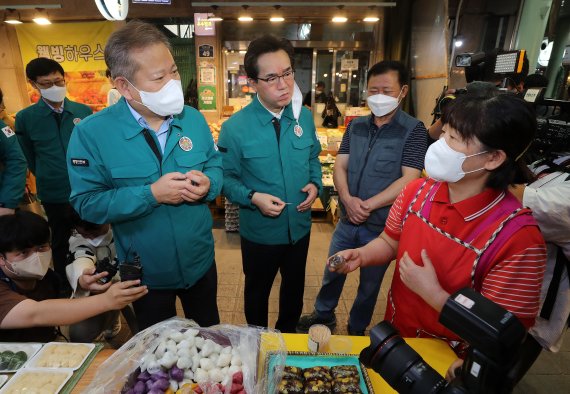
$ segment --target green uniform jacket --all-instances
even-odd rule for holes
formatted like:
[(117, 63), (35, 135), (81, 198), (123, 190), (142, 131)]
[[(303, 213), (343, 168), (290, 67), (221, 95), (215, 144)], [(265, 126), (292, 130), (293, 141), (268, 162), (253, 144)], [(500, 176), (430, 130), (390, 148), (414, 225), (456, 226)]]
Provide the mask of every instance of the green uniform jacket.
[[(91, 222), (112, 224), (119, 258), (123, 262), (128, 252), (130, 260), (134, 251), (140, 256), (143, 269), (143, 283), (154, 289), (179, 289), (191, 287), (211, 268), (214, 260), (214, 242), (212, 232), (212, 217), (206, 202), (214, 199), (220, 193), (222, 185), (222, 162), (205, 119), (197, 110), (186, 106), (181, 114), (175, 116), (172, 121), (161, 163), (157, 158), (144, 137), (143, 130), (131, 113), (123, 97), (118, 103), (89, 117), (77, 125), (71, 138), (68, 151), (68, 168), (71, 187), (71, 203), (82, 218)], [(166, 173), (177, 172), (185, 173), (191, 170), (199, 170), (209, 177), (211, 183), (210, 190), (204, 201), (196, 203), (182, 203), (178, 205), (158, 204), (151, 191), (151, 185)], [(158, 148), (158, 141), (154, 132), (150, 132)], [(190, 149), (185, 152), (180, 145)]]
[(59, 126), (51, 108), (41, 98), (37, 103), (26, 108), (17, 113), (15, 127), (22, 150), (27, 160), (29, 168), (36, 177), (38, 196), (41, 201), (47, 203), (65, 203), (69, 202), (70, 187), (67, 174), (66, 155), (68, 145), (73, 128), (80, 120), (93, 113), (88, 106), (71, 101), (66, 98), (64, 102), (64, 110), (62, 114), (61, 127)]
[(7, 208), (15, 208), (19, 203), (24, 193), (26, 177), (26, 161), (14, 132), (4, 122), (0, 120), (0, 203)]
[[(296, 124), (290, 103), (283, 111), (280, 122), (281, 126), (279, 145), (277, 142), (275, 130), (272, 121), (273, 117), (255, 97), (250, 104), (223, 123), (218, 142), (223, 157), (224, 173), (224, 183), (223, 194), (233, 202), (240, 205), (240, 234), (249, 241), (270, 245), (294, 243), (309, 233), (311, 225), (311, 211), (298, 212), (296, 208), (308, 195), (300, 190), (312, 181), (320, 191), (322, 187), (321, 165), (318, 157), (321, 150), (312, 116), (309, 110), (302, 108), (299, 123), (302, 128), (302, 134), (296, 135), (293, 128)], [(247, 197), (251, 190), (271, 194), (290, 204), (286, 206), (280, 215), (275, 218), (264, 216), (251, 202)]]

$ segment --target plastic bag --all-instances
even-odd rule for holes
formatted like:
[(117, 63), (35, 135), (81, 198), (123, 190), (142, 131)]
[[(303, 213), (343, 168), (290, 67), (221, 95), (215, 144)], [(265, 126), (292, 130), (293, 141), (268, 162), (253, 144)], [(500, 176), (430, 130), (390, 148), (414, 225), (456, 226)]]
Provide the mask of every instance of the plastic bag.
[[(92, 394), (103, 393), (127, 393), (132, 394), (169, 392), (191, 394), (202, 392), (206, 394), (225, 394), (244, 393), (238, 390), (240, 383), (235, 381), (235, 367), (241, 359), (242, 385), (247, 394), (267, 393), (268, 387), (277, 387), (280, 381), (268, 382), (266, 357), (269, 352), (278, 355), (277, 365), (285, 366), (286, 349), (284, 340), (280, 332), (272, 329), (249, 326), (219, 325), (206, 328), (199, 327), (194, 321), (176, 317), (156, 324), (138, 333), (100, 365), (93, 380), (83, 392)], [(212, 380), (209, 371), (219, 369), (211, 375), (215, 377), (227, 367), (222, 384)], [(272, 374), (274, 380), (280, 379), (280, 374)], [(227, 354), (231, 354), (231, 360), (229, 364)], [(199, 357), (198, 368), (195, 356)], [(175, 380), (182, 375), (182, 381)], [(188, 368), (188, 358), (192, 360)], [(202, 370), (197, 377), (197, 369)], [(203, 371), (208, 372), (206, 379)], [(177, 359), (173, 361), (173, 353)], [(165, 380), (169, 383), (167, 388)]]

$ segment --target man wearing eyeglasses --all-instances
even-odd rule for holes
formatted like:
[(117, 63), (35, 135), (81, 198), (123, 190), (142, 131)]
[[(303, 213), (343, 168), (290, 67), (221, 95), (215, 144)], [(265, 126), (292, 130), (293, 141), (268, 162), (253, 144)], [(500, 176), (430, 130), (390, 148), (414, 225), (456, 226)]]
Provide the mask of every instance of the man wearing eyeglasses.
[(63, 67), (54, 60), (46, 58), (38, 58), (29, 62), (26, 67), (26, 75), (30, 84), (41, 96), (37, 103), (28, 107), (17, 113), (15, 125), (16, 133), (29, 168), (36, 177), (38, 196), (45, 210), (51, 230), (53, 258), (55, 270), (59, 275), (63, 284), (67, 283), (65, 271), (66, 255), (69, 248), (68, 241), (71, 234), (71, 225), (66, 216), (69, 204), (70, 186), (67, 173), (66, 154), (69, 141), (74, 126), (93, 112), (89, 107), (66, 98), (66, 84)]
[(321, 168), (318, 156), (321, 150), (311, 113), (302, 106), (302, 93), (295, 87), (293, 61), (293, 49), (289, 41), (271, 36), (265, 36), (251, 42), (244, 59), (246, 73), (257, 94), (252, 103), (234, 115), (223, 124), (218, 145), (223, 158), (224, 174), (223, 192), (231, 201), (240, 205), (240, 229), (243, 270), (245, 275), (244, 304), (245, 313), (248, 324), (268, 327), (268, 298), (278, 270), (281, 275), (279, 314), (275, 327), (283, 332), (295, 332), (295, 326), (302, 311), (306, 260), (309, 243), (311, 223), (311, 207), (321, 188)]

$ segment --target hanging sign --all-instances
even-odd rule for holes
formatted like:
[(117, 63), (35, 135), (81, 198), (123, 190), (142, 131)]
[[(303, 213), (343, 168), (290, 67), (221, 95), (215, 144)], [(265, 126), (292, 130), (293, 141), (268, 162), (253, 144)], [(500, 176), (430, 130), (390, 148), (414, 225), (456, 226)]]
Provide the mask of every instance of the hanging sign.
[(358, 59), (341, 59), (341, 70), (357, 70), (358, 68)]
[(215, 22), (208, 19), (208, 13), (194, 13), (195, 32), (194, 32), (196, 36), (215, 36)]
[(199, 57), (202, 58), (214, 58), (214, 48), (213, 46), (208, 44), (204, 44), (199, 46)]
[(216, 83), (215, 76), (215, 68), (211, 67), (207, 67), (203, 68), (200, 68), (200, 84), (214, 84)]
[(200, 110), (216, 110), (216, 87), (213, 85), (203, 85), (198, 87), (198, 102)]
[[(105, 45), (114, 28), (113, 22), (84, 22), (80, 23), (56, 23), (46, 26), (41, 26), (34, 24), (23, 24), (16, 27), (16, 31), (24, 68), (31, 60), (41, 57), (49, 58), (61, 64), (65, 72), (67, 95), (69, 99), (83, 103), (91, 107), (92, 111), (97, 111), (105, 107), (107, 102), (107, 93), (112, 86), (104, 74), (107, 68), (104, 59), (104, 51)], [(37, 102), (40, 94), (28, 84), (28, 90), (31, 102)]]

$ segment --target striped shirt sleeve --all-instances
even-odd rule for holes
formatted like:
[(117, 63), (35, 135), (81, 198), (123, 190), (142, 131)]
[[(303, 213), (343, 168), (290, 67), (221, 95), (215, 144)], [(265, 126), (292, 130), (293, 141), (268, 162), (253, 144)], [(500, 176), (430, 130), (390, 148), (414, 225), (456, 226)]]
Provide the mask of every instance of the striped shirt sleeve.
[(349, 154), (350, 152), (350, 133), (352, 121), (350, 121), (343, 135), (337, 154)]
[(427, 149), (427, 130), (423, 122), (419, 122), (411, 132), (406, 141), (403, 149), (401, 165), (407, 167), (414, 168), (420, 170), (424, 169), (424, 160)]
[(544, 244), (535, 243), (501, 261), (492, 268), (483, 281), (481, 292), (484, 296), (516, 315), (527, 329), (532, 326), (539, 311), (540, 294), (546, 259), (546, 249)]

